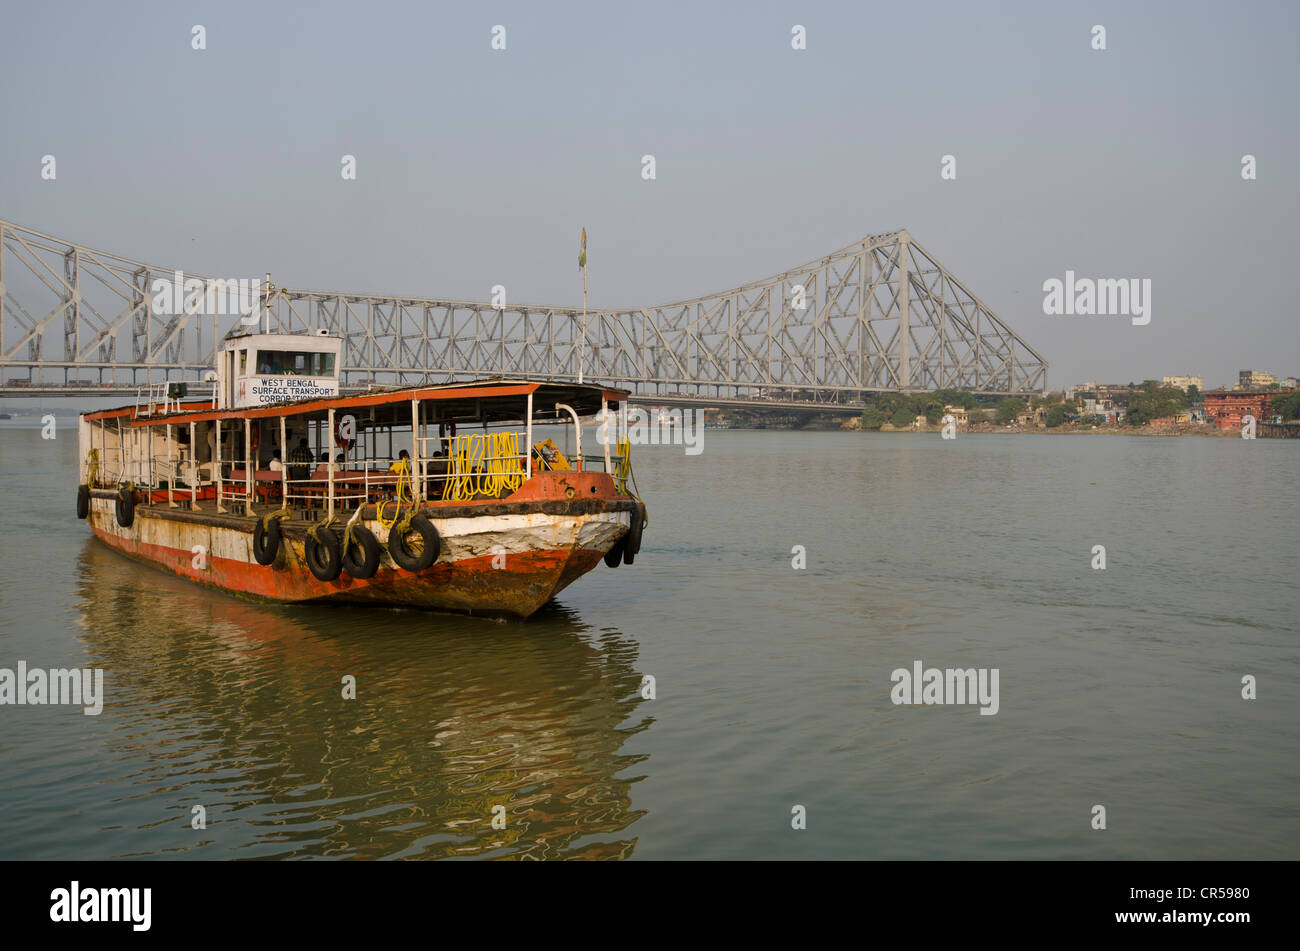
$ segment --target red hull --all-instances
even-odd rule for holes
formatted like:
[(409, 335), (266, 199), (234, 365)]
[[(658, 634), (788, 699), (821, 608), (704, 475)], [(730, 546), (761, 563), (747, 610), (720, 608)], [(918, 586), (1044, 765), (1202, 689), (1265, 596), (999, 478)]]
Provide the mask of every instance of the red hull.
[(252, 555), (253, 518), (161, 506), (137, 506), (131, 527), (117, 524), (111, 492), (95, 492), (87, 521), (97, 537), (124, 554), (202, 584), (236, 594), (285, 602), (351, 602), (427, 608), (477, 614), (527, 617), (577, 578), (596, 567), (604, 555), (625, 535), (633, 517), (631, 500), (610, 496), (612, 485), (604, 475), (579, 473), (547, 474), (532, 480), (503, 504), (476, 506), (433, 505), (425, 509), (441, 538), (440, 554), (433, 565), (415, 573), (399, 568), (387, 554), (387, 528), (372, 517), (362, 521), (381, 544), (380, 568), (369, 579), (357, 579), (344, 572), (330, 582), (313, 576), (305, 560), (306, 523), (285, 522), (278, 551), (272, 565), (260, 565)]

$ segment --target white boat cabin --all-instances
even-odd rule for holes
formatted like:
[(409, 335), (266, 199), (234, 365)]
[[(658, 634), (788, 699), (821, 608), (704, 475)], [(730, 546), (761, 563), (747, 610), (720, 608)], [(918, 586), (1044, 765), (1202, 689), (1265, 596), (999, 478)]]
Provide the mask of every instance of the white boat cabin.
[(218, 409), (238, 409), (284, 403), (298, 400), (337, 397), (339, 393), (342, 339), (323, 330), (313, 334), (281, 334), (249, 333), (228, 337), (223, 343), (217, 359), (216, 401)]

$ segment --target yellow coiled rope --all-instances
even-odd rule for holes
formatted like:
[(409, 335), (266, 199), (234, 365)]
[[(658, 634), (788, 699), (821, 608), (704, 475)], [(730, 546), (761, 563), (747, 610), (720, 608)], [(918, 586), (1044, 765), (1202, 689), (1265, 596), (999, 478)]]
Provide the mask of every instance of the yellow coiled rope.
[(518, 434), (514, 432), (500, 432), (491, 434), (491, 451), (489, 455), (488, 472), (493, 481), (487, 489), (488, 493), (499, 497), (514, 491), (523, 483), (525, 475), (518, 442)]
[[(376, 518), (383, 527), (390, 528), (397, 520), (404, 504), (411, 505), (414, 501), (414, 492), (410, 467), (406, 460), (399, 460), (395, 471), (397, 475), (396, 494), (395, 499), (379, 501), (377, 508)], [(385, 505), (395, 503), (396, 507), (391, 518), (386, 521), (383, 514)]]
[(525, 475), (519, 449), (518, 434), (513, 432), (496, 432), (478, 435), (462, 435), (455, 437), (450, 455), (449, 477), (444, 482), (443, 500), (467, 501), (481, 495), (497, 498), (514, 491), (523, 483)]
[(630, 438), (625, 436), (616, 441), (616, 451), (617, 461), (615, 466), (614, 477), (617, 491), (630, 496), (638, 501), (642, 502), (644, 515), (643, 526), (648, 526), (648, 508), (639, 494), (631, 464), (630, 455)]
[[(614, 475), (617, 490), (638, 500), (642, 501), (636, 490), (636, 485), (630, 459), (630, 438), (623, 437), (616, 442), (616, 453), (617, 459)], [(627, 485), (631, 481), (631, 488)]]

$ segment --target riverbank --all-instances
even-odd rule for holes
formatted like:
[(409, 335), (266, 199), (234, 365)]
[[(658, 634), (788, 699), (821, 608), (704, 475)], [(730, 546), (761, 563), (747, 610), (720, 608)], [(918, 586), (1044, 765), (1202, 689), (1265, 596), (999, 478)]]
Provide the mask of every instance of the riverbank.
[[(979, 423), (968, 427), (959, 427), (956, 432), (962, 435), (985, 434), (1031, 434), (1058, 435), (1062, 434), (1166, 437), (1185, 436), (1216, 438), (1240, 438), (1240, 431), (1236, 429), (1220, 429), (1209, 424), (1147, 425), (1134, 427), (1130, 426), (1107, 425), (1103, 426), (1068, 424), (1055, 427), (1029, 427), (1018, 425), (999, 425), (992, 423)], [(897, 428), (887, 423), (878, 430), (864, 430), (856, 417), (844, 422), (839, 428), (844, 431), (864, 432), (923, 433), (935, 434), (942, 431), (942, 424), (903, 427)]]

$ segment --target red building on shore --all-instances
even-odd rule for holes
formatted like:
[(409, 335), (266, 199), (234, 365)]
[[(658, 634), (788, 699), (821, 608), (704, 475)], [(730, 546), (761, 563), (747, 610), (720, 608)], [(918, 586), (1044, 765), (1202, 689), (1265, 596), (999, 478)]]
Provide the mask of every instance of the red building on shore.
[(1264, 421), (1268, 419), (1270, 399), (1274, 394), (1286, 395), (1280, 391), (1272, 391), (1260, 389), (1244, 389), (1238, 390), (1220, 389), (1203, 392), (1206, 422), (1220, 429), (1240, 429), (1243, 415), (1248, 412), (1258, 421)]

